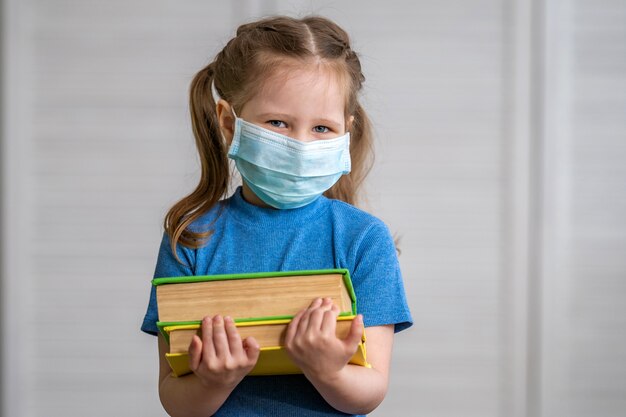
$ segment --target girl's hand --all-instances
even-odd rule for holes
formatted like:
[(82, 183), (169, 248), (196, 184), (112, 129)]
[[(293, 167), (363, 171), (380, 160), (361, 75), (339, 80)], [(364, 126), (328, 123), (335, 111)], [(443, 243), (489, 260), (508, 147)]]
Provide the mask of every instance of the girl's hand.
[(254, 338), (249, 337), (242, 341), (233, 320), (227, 316), (223, 318), (218, 314), (212, 318), (208, 316), (202, 320), (201, 328), (202, 338), (195, 334), (189, 347), (189, 362), (190, 368), (198, 377), (203, 384), (208, 387), (214, 387), (218, 385), (234, 388), (255, 365), (259, 355), (260, 349), (258, 344)]
[(363, 331), (362, 315), (358, 315), (353, 321), (349, 333), (345, 339), (341, 340), (336, 335), (336, 322), (340, 309), (328, 298), (323, 299), (318, 298), (313, 301), (308, 308), (299, 312), (288, 326), (285, 338), (286, 351), (296, 365), (298, 365), (307, 376), (331, 378), (336, 375), (343, 369), (355, 352), (361, 339)]

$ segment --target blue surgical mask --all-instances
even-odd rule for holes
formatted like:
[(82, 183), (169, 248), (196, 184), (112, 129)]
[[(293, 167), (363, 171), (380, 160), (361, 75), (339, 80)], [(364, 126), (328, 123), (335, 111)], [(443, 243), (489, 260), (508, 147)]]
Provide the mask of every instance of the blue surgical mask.
[[(301, 207), (312, 202), (335, 184), (341, 176), (350, 172), (351, 164), (349, 147), (350, 139), (349, 132), (342, 136), (332, 139), (317, 140), (310, 142), (303, 142), (275, 132), (245, 121), (235, 114), (236, 121), (232, 144), (229, 149), (228, 156), (235, 161), (238, 170), (252, 191), (265, 203), (278, 209), (288, 209)], [(218, 94), (213, 87), (214, 96)]]
[(305, 143), (245, 121), (237, 116), (233, 141), (227, 155), (234, 160), (240, 173), (254, 193), (267, 204), (280, 209), (297, 208), (310, 203), (335, 184), (342, 175), (350, 172), (349, 133), (335, 139), (321, 140)]

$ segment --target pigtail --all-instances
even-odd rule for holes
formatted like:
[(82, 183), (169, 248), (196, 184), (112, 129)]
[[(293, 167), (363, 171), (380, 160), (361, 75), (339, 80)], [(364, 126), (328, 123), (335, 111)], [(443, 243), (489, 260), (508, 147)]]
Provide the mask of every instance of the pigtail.
[(210, 236), (212, 231), (195, 231), (187, 229), (192, 222), (212, 208), (226, 193), (230, 179), (226, 146), (223, 142), (216, 114), (215, 104), (211, 94), (211, 86), (214, 76), (214, 62), (197, 73), (190, 85), (190, 97), (189, 102), (192, 126), (196, 145), (199, 153), (201, 166), (201, 174), (199, 183), (194, 191), (176, 203), (168, 212), (164, 221), (164, 228), (169, 237), (172, 252), (180, 263), (175, 246), (180, 242), (184, 246), (191, 248), (197, 248), (203, 245)]

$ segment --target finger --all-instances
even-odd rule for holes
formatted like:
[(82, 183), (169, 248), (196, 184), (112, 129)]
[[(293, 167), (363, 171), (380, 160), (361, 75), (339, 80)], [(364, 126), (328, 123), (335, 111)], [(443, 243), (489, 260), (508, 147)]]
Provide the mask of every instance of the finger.
[(217, 357), (223, 357), (230, 354), (227, 337), (225, 332), (224, 323), (223, 319), (221, 315), (216, 315), (213, 319), (213, 343), (215, 347), (215, 353)]
[(243, 341), (243, 346), (248, 360), (250, 365), (254, 365), (257, 361), (260, 353), (260, 346), (254, 337), (250, 336)]
[(323, 298), (321, 303), (318, 309), (325, 311), (332, 309), (334, 305), (332, 299), (328, 297), (324, 297), (326, 298)]
[(230, 351), (231, 355), (240, 355), (243, 351), (243, 347), (240, 335), (232, 318), (228, 316), (224, 316), (224, 322), (225, 330), (228, 341)]
[(306, 332), (310, 318), (311, 314), (322, 304), (323, 300), (320, 298), (315, 298), (304, 312), (303, 316), (302, 316), (298, 325), (298, 329), (302, 332)]
[(311, 312), (315, 310), (309, 309), (305, 310), (302, 315), (297, 326), (297, 332), (304, 332), (307, 330), (308, 326), (308, 321), (309, 323)]
[(321, 328), (322, 322), (325, 312), (324, 305), (322, 305), (317, 308), (311, 311), (309, 315), (308, 324), (307, 322), (306, 330), (309, 331), (319, 332)]
[(364, 330), (363, 323), (363, 318), (361, 314), (356, 316), (351, 325), (349, 333), (343, 341), (346, 352), (353, 353), (355, 352), (359, 343), (362, 339), (362, 335)]
[(309, 323), (308, 329), (312, 329), (317, 331), (321, 331), (323, 319), (325, 312), (332, 310), (334, 308), (336, 308), (335, 305), (330, 297), (323, 298), (321, 305), (315, 310), (320, 313), (312, 313)]
[(333, 309), (325, 311), (321, 325), (321, 332), (328, 335), (335, 334), (336, 330), (337, 320), (339, 309), (334, 307)]
[(313, 299), (309, 306), (309, 309), (315, 308), (322, 304), (323, 301), (322, 298), (318, 297), (314, 299)]
[(303, 315), (306, 310), (300, 310), (294, 317), (289, 324), (286, 331), (285, 336), (284, 344), (286, 345), (290, 344), (294, 337), (298, 328), (299, 323)]
[(214, 348), (213, 339), (213, 329), (212, 320), (210, 316), (205, 316), (202, 321), (202, 339), (201, 337), (202, 345), (202, 355), (205, 360), (208, 360), (215, 357), (216, 353)]
[(202, 356), (202, 343), (201, 338), (194, 334), (188, 350), (189, 354), (189, 365), (191, 370), (194, 371), (198, 369)]

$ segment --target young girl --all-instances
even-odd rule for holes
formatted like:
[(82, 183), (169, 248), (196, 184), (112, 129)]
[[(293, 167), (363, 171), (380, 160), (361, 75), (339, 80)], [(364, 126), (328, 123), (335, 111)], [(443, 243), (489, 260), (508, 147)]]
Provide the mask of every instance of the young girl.
[[(231, 317), (204, 317), (201, 327), (202, 338), (195, 336), (189, 348), (191, 375), (173, 378), (164, 356), (167, 347), (161, 335), (157, 336), (160, 360), (159, 395), (165, 410), (173, 416), (314, 416), (367, 414), (381, 403), (387, 391), (393, 334), (413, 324), (406, 301), (394, 243), (386, 226), (380, 220), (354, 207), (360, 186), (369, 168), (372, 135), (368, 119), (357, 98), (364, 79), (357, 54), (351, 49), (348, 35), (334, 23), (322, 17), (293, 18), (275, 17), (243, 25), (214, 60), (194, 77), (190, 90), (192, 124), (203, 172), (197, 189), (172, 207), (165, 218), (165, 229), (154, 277), (341, 268), (349, 269), (358, 303), (358, 316), (345, 340), (335, 337), (337, 307), (328, 299), (314, 299), (308, 308), (298, 313), (289, 325), (285, 340), (287, 353), (302, 370), (303, 375), (275, 376), (246, 376), (256, 363), (260, 348), (253, 338), (241, 339)], [(348, 364), (365, 326), (369, 368)], [(158, 316), (154, 287), (141, 329), (156, 336)], [(229, 159), (234, 160), (243, 182), (232, 195), (226, 196), (230, 180)]]

